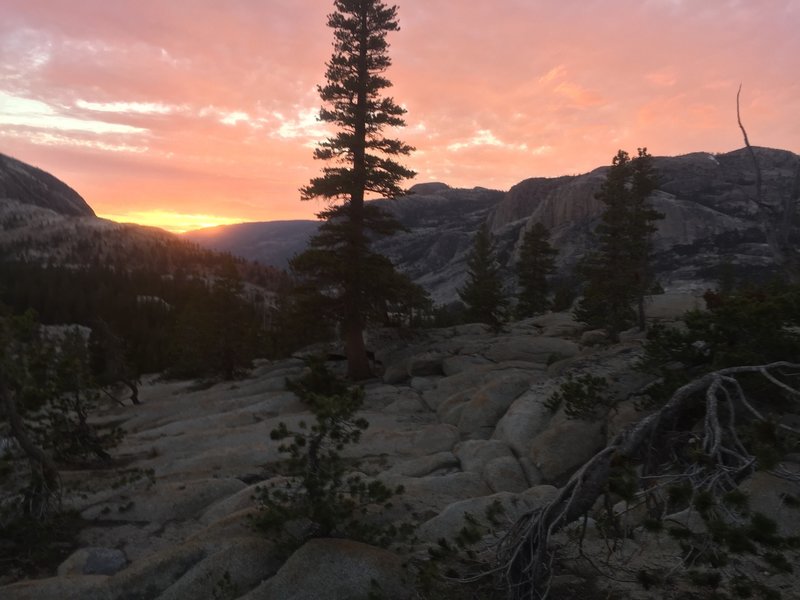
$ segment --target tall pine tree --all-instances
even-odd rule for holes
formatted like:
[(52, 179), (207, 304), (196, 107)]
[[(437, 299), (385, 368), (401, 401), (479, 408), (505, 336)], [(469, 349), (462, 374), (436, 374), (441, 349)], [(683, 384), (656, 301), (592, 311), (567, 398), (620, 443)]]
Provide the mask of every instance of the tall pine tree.
[(483, 224), (476, 233), (473, 248), (468, 258), (468, 267), (467, 280), (463, 288), (458, 289), (458, 295), (467, 307), (466, 315), (469, 320), (485, 323), (491, 326), (495, 329), (499, 328), (505, 313), (506, 301), (499, 269), (496, 263), (493, 240), (487, 225)]
[(549, 307), (548, 294), (549, 290), (547, 277), (555, 271), (555, 258), (559, 252), (549, 244), (549, 230), (540, 222), (536, 222), (524, 235), (516, 270), (518, 278), (519, 290), (517, 309), (517, 317), (524, 318), (545, 312)]
[(334, 52), (327, 65), (326, 84), (318, 89), (324, 105), (319, 114), (321, 120), (336, 126), (339, 132), (319, 144), (313, 157), (332, 163), (323, 169), (322, 176), (314, 178), (301, 191), (301, 199), (323, 198), (334, 204), (317, 215), (326, 221), (311, 242), (309, 249), (291, 263), (296, 275), (316, 282), (341, 323), (348, 363), (348, 376), (356, 380), (368, 377), (371, 373), (363, 337), (363, 331), (370, 308), (390, 298), (399, 276), (386, 258), (370, 250), (370, 240), (376, 236), (394, 233), (401, 227), (395, 220), (377, 208), (364, 204), (368, 193), (392, 199), (403, 194), (400, 182), (416, 174), (392, 158), (410, 153), (413, 148), (399, 140), (384, 137), (383, 128), (402, 126), (405, 110), (392, 99), (381, 94), (392, 83), (382, 75), (391, 64), (386, 37), (389, 32), (399, 30), (396, 6), (388, 6), (379, 0), (334, 0), (335, 12), (328, 16), (328, 25), (334, 32)]
[(605, 180), (596, 196), (607, 206), (595, 231), (599, 249), (585, 258), (579, 268), (586, 281), (583, 298), (576, 310), (577, 319), (595, 326), (607, 328), (611, 341), (617, 341), (620, 332), (635, 324), (644, 329), (644, 299), (654, 285), (650, 265), (651, 237), (656, 230), (655, 221), (664, 217), (650, 206), (647, 199), (657, 187), (657, 178), (652, 165), (652, 158), (645, 148), (639, 148), (637, 158), (631, 160), (627, 152), (620, 150), (614, 158)]

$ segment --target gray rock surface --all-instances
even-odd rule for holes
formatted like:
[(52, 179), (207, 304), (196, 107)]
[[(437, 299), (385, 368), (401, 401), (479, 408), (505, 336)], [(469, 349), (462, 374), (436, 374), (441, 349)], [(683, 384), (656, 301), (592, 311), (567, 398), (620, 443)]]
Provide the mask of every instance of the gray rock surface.
[[(370, 577), (357, 577), (334, 592), (348, 598), (375, 592), (390, 598), (413, 592), (402, 568), (402, 559), (378, 549), (336, 540), (321, 549), (307, 546), (282, 566), (270, 541), (253, 532), (250, 519), (257, 511), (253, 497), (259, 484), (280, 483), (278, 442), (269, 439), (269, 431), (283, 421), (292, 429), (311, 418), (308, 408), (275, 382), (304, 368), (296, 361), (259, 364), (251, 378), (198, 390), (183, 382), (144, 381), (140, 407), (108, 405), (100, 419), (120, 424), (129, 432), (118, 451), (133, 467), (154, 469), (152, 476), (122, 482), (114, 488), (96, 480), (92, 472), (65, 471), (66, 483), (83, 485), (64, 501), (91, 521), (78, 540), (83, 547), (63, 562), (56, 577), (1, 587), (0, 598), (22, 599), (79, 598), (103, 600), (213, 598), (213, 593), (253, 599), (330, 597), (330, 579), (337, 573), (362, 571)], [(611, 393), (623, 397), (647, 381), (630, 368), (643, 351), (637, 339), (608, 348), (587, 349), (547, 366), (518, 358), (531, 358), (531, 343), (540, 345), (547, 327), (568, 329), (570, 336), (581, 335), (568, 316), (549, 315), (521, 322), (501, 335), (487, 335), (480, 325), (434, 330), (417, 339), (407, 356), (394, 352), (400, 362), (429, 353), (442, 370), (391, 385), (377, 380), (366, 383), (362, 415), (370, 424), (359, 443), (341, 450), (354, 472), (406, 489), (387, 510), (370, 512), (372, 523), (421, 523), (422, 540), (453, 539), (467, 523), (466, 513), (472, 514), (484, 535), (506, 529), (518, 514), (551, 500), (557, 489), (541, 482), (562, 483), (617, 432), (640, 417), (629, 401), (594, 422), (567, 419), (561, 410), (554, 413), (544, 404), (570, 373), (606, 377)], [(756, 509), (779, 516), (786, 533), (798, 532), (792, 510), (780, 499), (790, 490), (763, 473), (743, 485), (753, 492)], [(636, 528), (643, 515), (631, 510), (622, 514), (625, 527)], [(591, 529), (587, 544), (600, 540), (596, 528)], [(487, 356), (493, 354), (515, 360), (495, 362)], [(325, 563), (316, 576), (318, 559)]]
[(84, 216), (94, 217), (95, 214), (93, 210), (77, 192), (51, 174), (0, 153), (0, 200), (5, 199), (13, 200), (47, 209), (61, 215), (77, 217)]
[(579, 420), (558, 419), (532, 441), (530, 448), (529, 457), (532, 463), (537, 467), (545, 482), (562, 482), (573, 471), (594, 455), (605, 444), (604, 427), (604, 421), (590, 422)]
[(66, 576), (79, 574), (84, 575), (112, 575), (123, 569), (128, 563), (125, 553), (118, 549), (106, 548), (82, 548), (75, 552), (57, 568), (58, 576)]
[(529, 388), (532, 376), (516, 373), (504, 374), (476, 390), (465, 403), (458, 422), (458, 429), (463, 439), (488, 439), (494, 430), (495, 425), (504, 414), (513, 401)]
[(273, 577), (241, 598), (241, 600), (368, 600), (377, 596), (389, 600), (409, 600), (412, 596), (412, 588), (406, 574), (401, 557), (387, 550), (344, 539), (316, 539), (308, 542), (293, 554)]

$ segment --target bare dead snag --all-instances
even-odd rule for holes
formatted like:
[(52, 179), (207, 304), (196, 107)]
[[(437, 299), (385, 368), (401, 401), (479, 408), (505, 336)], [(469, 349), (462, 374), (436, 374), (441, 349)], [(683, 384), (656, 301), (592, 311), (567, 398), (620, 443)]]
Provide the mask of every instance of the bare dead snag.
[[(504, 575), (511, 599), (547, 599), (556, 556), (552, 538), (556, 532), (583, 516), (608, 489), (613, 466), (632, 460), (643, 467), (639, 478), (637, 498), (654, 506), (664, 506), (663, 486), (652, 485), (654, 479), (687, 483), (695, 494), (710, 493), (715, 499), (734, 489), (744, 478), (755, 470), (757, 461), (739, 437), (736, 427), (743, 418), (766, 422), (766, 417), (747, 398), (737, 376), (748, 374), (760, 375), (782, 392), (800, 401), (800, 389), (780, 378), (789, 368), (797, 378), (800, 364), (777, 362), (764, 365), (732, 367), (707, 374), (679, 388), (664, 406), (623, 431), (578, 470), (550, 503), (521, 517), (500, 543), (497, 570)], [(703, 413), (694, 432), (686, 432), (697, 445), (691, 449), (703, 459), (694, 461), (687, 451), (686, 436), (676, 436), (675, 426), (702, 405)], [(798, 430), (782, 425), (787, 430), (800, 435)]]
[(742, 86), (740, 83), (737, 93), (736, 101), (737, 117), (738, 126), (742, 132), (746, 148), (752, 160), (756, 176), (756, 196), (755, 201), (760, 207), (765, 208), (762, 192), (762, 171), (758, 160), (754, 150), (749, 141), (747, 133), (741, 119), (740, 106), (740, 98)]
[(761, 166), (754, 149), (751, 145), (745, 128), (742, 122), (740, 108), (740, 98), (742, 86), (740, 85), (737, 92), (736, 103), (737, 123), (743, 135), (745, 145), (752, 162), (756, 177), (756, 189), (754, 202), (759, 208), (759, 217), (767, 242), (776, 261), (784, 270), (791, 281), (798, 281), (800, 275), (797, 268), (794, 248), (789, 243), (792, 225), (796, 207), (800, 199), (800, 163), (798, 163), (793, 189), (784, 199), (780, 206), (773, 206), (765, 202), (763, 195), (763, 178)]

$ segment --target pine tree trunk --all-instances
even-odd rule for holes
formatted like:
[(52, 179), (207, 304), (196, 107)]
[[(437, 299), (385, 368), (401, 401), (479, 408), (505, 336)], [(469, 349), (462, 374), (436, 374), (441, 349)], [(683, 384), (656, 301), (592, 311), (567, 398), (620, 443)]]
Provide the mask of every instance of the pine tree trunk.
[(5, 387), (2, 381), (0, 381), (0, 401), (11, 428), (12, 433), (32, 465), (34, 472), (39, 471), (41, 475), (43, 487), (40, 491), (41, 497), (35, 499), (35, 507), (46, 506), (49, 502), (49, 497), (57, 496), (60, 492), (60, 479), (58, 471), (51, 457), (47, 454), (32, 441), (22, 420), (17, 411), (15, 400), (11, 391)]
[(345, 291), (345, 309), (344, 332), (345, 351), (348, 363), (347, 377), (355, 381), (371, 378), (372, 375), (363, 338), (363, 308), (360, 302), (362, 285), (363, 238), (363, 213), (366, 177), (366, 157), (367, 86), (368, 74), (367, 58), (368, 32), (367, 11), (365, 7), (360, 15), (358, 74), (359, 78), (356, 103), (354, 130), (353, 165), (353, 187), (350, 197), (350, 218), (353, 228), (351, 266), (354, 276), (350, 283), (351, 289)]
[(349, 379), (356, 381), (364, 380), (372, 377), (372, 373), (366, 351), (362, 329), (358, 323), (346, 323), (344, 332), (345, 352), (348, 363), (347, 375)]

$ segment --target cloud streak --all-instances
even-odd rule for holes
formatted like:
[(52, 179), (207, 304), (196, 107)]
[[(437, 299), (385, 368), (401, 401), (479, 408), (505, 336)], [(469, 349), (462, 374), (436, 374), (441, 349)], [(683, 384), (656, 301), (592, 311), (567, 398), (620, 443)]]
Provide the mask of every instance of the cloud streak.
[[(98, 213), (143, 220), (182, 214), (253, 220), (307, 218), (325, 206), (318, 202), (299, 202), (297, 189), (320, 172), (310, 149), (331, 131), (315, 119), (320, 104), (315, 89), (322, 81), (332, 39), (324, 21), (333, 4), (319, 0), (117, 1), (4, 0), (0, 36), (0, 150), (55, 173), (83, 194)], [(397, 135), (419, 149), (406, 162), (421, 174), (416, 181), (443, 180), (455, 186), (507, 188), (526, 177), (579, 173), (608, 162), (618, 148), (648, 147), (655, 154), (729, 150), (742, 146), (735, 123), (735, 95), (739, 82), (744, 82), (742, 113), (754, 144), (800, 150), (800, 39), (794, 31), (799, 14), (796, 0), (769, 0), (756, 4), (734, 1), (620, 0), (612, 5), (598, 0), (522, 1), (428, 0), (424, 3), (398, 0), (401, 31), (390, 36), (392, 95), (408, 109), (408, 127)]]

